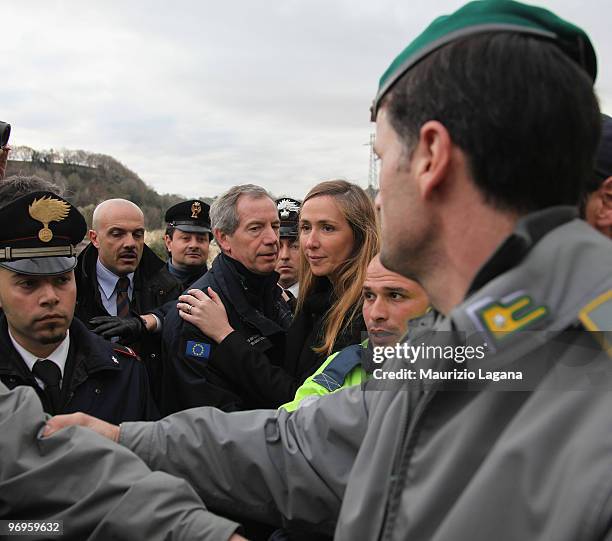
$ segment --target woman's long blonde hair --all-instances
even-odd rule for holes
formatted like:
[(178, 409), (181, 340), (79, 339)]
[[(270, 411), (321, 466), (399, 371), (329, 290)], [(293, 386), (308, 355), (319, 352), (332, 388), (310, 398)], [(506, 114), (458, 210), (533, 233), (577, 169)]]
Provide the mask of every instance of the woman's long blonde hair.
[[(336, 270), (333, 284), (335, 300), (324, 317), (323, 343), (313, 349), (317, 353), (331, 354), (338, 336), (342, 330), (350, 325), (352, 321), (361, 311), (362, 299), (362, 288), (369, 262), (379, 250), (379, 239), (375, 211), (372, 203), (363, 189), (355, 184), (342, 180), (330, 180), (318, 184), (309, 191), (302, 204), (303, 205), (310, 199), (321, 196), (330, 196), (334, 199), (351, 228), (354, 240), (352, 253), (346, 261)], [(313, 276), (309, 263), (301, 249), (300, 256), (299, 280), (300, 284), (296, 314), (302, 310), (305, 301), (315, 288), (318, 281), (325, 278)]]

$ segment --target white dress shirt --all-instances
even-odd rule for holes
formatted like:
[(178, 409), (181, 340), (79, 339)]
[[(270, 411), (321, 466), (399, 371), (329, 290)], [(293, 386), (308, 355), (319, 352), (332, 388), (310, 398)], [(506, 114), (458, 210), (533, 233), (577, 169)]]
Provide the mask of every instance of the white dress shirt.
[[(15, 348), (22, 358), (28, 367), (30, 371), (32, 371), (34, 364), (39, 360), (47, 359), (52, 361), (59, 367), (63, 381), (64, 372), (69, 350), (70, 340), (68, 330), (65, 338), (50, 355), (43, 358), (35, 356), (20, 345), (14, 338), (9, 329), (9, 336)], [(39, 378), (35, 378), (41, 390), (45, 388), (44, 383)]]
[(299, 281), (286, 289), (291, 292), (296, 299), (298, 298), (299, 292)]

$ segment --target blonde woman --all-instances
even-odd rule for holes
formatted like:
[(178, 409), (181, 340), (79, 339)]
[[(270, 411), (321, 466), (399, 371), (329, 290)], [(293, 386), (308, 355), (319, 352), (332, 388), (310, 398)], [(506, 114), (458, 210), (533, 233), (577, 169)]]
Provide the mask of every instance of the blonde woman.
[(287, 348), (285, 356), (285, 369), (300, 379), (305, 379), (313, 373), (330, 354), (349, 345), (361, 342), (361, 335), (366, 329), (361, 315), (362, 287), (369, 262), (378, 251), (378, 237), (373, 206), (363, 189), (356, 185), (342, 180), (333, 180), (320, 183), (310, 190), (303, 202), (300, 217), (300, 245), (301, 249), (300, 290), (295, 318), (288, 332)]

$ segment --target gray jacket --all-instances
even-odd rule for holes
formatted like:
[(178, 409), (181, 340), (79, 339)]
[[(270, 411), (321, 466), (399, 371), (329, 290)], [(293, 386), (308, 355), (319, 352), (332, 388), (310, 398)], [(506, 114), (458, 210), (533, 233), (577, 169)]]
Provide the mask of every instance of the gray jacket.
[(63, 521), (63, 540), (177, 540), (228, 539), (237, 528), (237, 524), (209, 513), (198, 496), (186, 482), (161, 472), (153, 472), (135, 455), (86, 429), (74, 427), (64, 430), (48, 439), (41, 438), (40, 433), (47, 419), (37, 396), (32, 388), (21, 386), (11, 392), (0, 382), (0, 519)]
[[(466, 332), (469, 340), (488, 342), (488, 356), (461, 364), (469, 370), (523, 371), (524, 380), (503, 383), (457, 381), (398, 383), (370, 381), (365, 388), (354, 387), (330, 395), (292, 413), (261, 410), (227, 414), (208, 407), (178, 413), (156, 423), (123, 423), (119, 442), (136, 452), (150, 467), (187, 478), (212, 508), (269, 522), (332, 532), (337, 540), (556, 540), (612, 540), (612, 362), (597, 341), (610, 338), (584, 328), (612, 330), (612, 243), (579, 220), (569, 220), (564, 209), (551, 209), (527, 217), (476, 278), (477, 286), (449, 316), (438, 321), (430, 334), (412, 341), (427, 343), (457, 343), (459, 330)], [(385, 371), (411, 367), (405, 360), (385, 362)], [(444, 361), (447, 372), (456, 367), (456, 360)], [(493, 324), (510, 331), (497, 335)]]

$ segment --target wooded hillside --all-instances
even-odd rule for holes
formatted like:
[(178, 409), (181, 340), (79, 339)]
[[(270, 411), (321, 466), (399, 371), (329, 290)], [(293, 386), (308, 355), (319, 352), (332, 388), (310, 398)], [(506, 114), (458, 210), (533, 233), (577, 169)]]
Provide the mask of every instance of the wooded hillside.
[[(13, 149), (7, 167), (6, 177), (14, 174), (27, 175), (35, 175), (51, 181), (64, 189), (64, 196), (81, 210), (90, 225), (94, 206), (107, 199), (114, 198), (123, 198), (131, 200), (143, 210), (147, 229), (157, 229), (164, 228), (163, 218), (166, 208), (186, 198), (176, 194), (159, 194), (145, 183), (138, 175), (110, 156), (78, 150), (37, 150), (21, 146)], [(209, 198), (200, 198), (209, 203), (213, 200)]]

